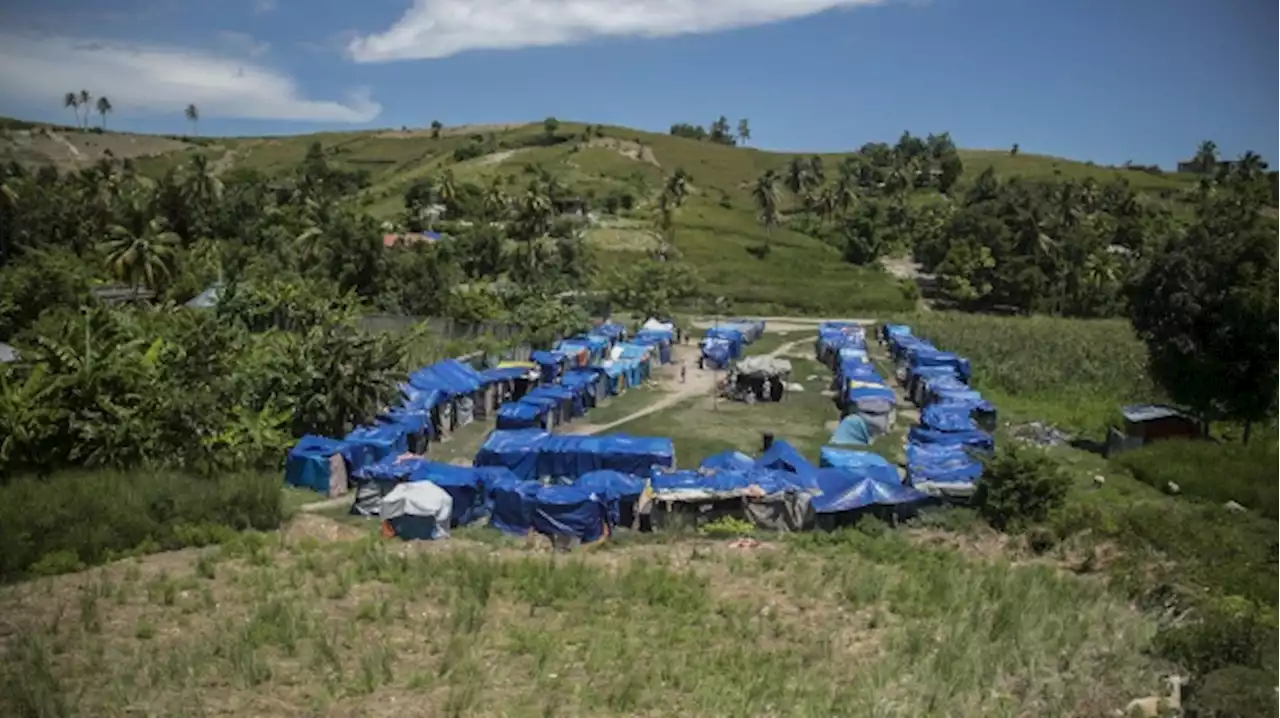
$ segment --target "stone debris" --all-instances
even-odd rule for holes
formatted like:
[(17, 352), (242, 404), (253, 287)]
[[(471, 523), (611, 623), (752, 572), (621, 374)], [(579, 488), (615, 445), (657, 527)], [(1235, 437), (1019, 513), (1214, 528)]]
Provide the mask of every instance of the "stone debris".
[(1016, 439), (1043, 447), (1062, 446), (1068, 444), (1071, 440), (1071, 436), (1053, 426), (1043, 422), (1034, 421), (1029, 423), (1010, 426), (1010, 433)]

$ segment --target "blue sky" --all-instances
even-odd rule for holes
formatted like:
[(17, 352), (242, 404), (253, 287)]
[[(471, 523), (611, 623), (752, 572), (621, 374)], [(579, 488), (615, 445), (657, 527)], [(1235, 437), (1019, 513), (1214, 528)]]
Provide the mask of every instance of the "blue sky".
[(113, 100), (110, 127), (140, 131), (184, 132), (183, 107), (198, 104), (201, 134), (258, 134), (340, 129), (525, 121), (551, 116), (664, 131), (672, 122), (750, 118), (754, 145), (772, 149), (836, 151), (878, 140), (893, 141), (905, 128), (917, 133), (949, 131), (962, 148), (1005, 148), (1016, 142), (1023, 150), (1114, 164), (1129, 160), (1170, 166), (1205, 139), (1214, 139), (1227, 157), (1252, 149), (1274, 163), (1277, 157), (1277, 4), (1266, 0), (433, 0), (225, 0), (219, 3), (143, 0), (19, 0), (0, 7), (0, 114), (67, 122), (72, 114), (60, 104), (64, 92), (83, 88)]

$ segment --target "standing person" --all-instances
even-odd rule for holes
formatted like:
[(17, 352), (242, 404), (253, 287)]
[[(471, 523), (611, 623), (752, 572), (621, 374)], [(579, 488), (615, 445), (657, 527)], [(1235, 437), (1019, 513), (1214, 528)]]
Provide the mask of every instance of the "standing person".
[(682, 361), (680, 367), (680, 379), (681, 383), (686, 383), (686, 375), (687, 367), (686, 362)]

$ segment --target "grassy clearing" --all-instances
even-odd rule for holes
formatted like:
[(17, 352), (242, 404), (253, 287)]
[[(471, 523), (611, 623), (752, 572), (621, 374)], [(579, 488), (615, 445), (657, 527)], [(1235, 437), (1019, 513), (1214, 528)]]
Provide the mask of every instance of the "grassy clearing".
[(276, 528), (282, 515), (279, 474), (239, 474), (206, 479), (168, 472), (64, 472), (42, 480), (21, 477), (0, 488), (0, 581), (11, 581), (29, 575), (46, 575), (78, 570), (123, 556), (214, 543), (226, 539), (239, 530)]
[(1277, 507), (1280, 502), (1276, 482), (1277, 446), (1274, 439), (1268, 440), (1264, 437), (1249, 446), (1232, 443), (1219, 444), (1202, 441), (1169, 441), (1159, 442), (1116, 456), (1115, 463), (1131, 472), (1138, 480), (1161, 489), (1170, 482), (1176, 483), (1186, 495), (1204, 498), (1219, 504), (1229, 501), (1236, 501), (1272, 519), (1277, 518)]
[(939, 347), (969, 357), (974, 371), (973, 384), (998, 406), (1004, 416), (1018, 420), (1036, 419), (1050, 422), (1067, 429), (1100, 435), (1108, 425), (1119, 422), (1119, 407), (1125, 403), (1158, 400), (1160, 393), (1147, 376), (1145, 348), (1134, 336), (1128, 323), (1122, 320), (1081, 320), (1046, 317), (1000, 317), (949, 312), (926, 312), (902, 318), (918, 336), (927, 337)]
[(809, 359), (790, 358), (793, 367), (792, 380), (805, 386), (803, 392), (789, 392), (780, 404), (760, 403), (751, 405), (721, 399), (697, 398), (618, 426), (616, 431), (637, 435), (672, 436), (680, 466), (693, 467), (707, 455), (728, 449), (736, 449), (755, 454), (759, 453), (762, 433), (771, 432), (795, 445), (797, 449), (814, 459), (831, 434), (828, 424), (839, 417), (831, 398), (821, 394), (830, 382), (830, 371), (817, 362)]
[(746, 553), (702, 540), (683, 545), (637, 545), (564, 557), (464, 542), (409, 546), (366, 539), (332, 543), (251, 535), (216, 550), (117, 564), (91, 573), (3, 589), (0, 600), (14, 629), (4, 635), (2, 713), (16, 715), (113, 715), (128, 710), (179, 716), (216, 712), (246, 715), (394, 715), (411, 703), (426, 716), (647, 715), (837, 715), (988, 716), (1097, 714), (1154, 685), (1155, 674), (1142, 652), (1152, 632), (1151, 623), (1093, 583), (1038, 566), (972, 561), (953, 551), (921, 549), (901, 537), (843, 533), (772, 543)]
[(746, 346), (744, 356), (767, 355), (790, 343), (798, 342), (791, 351), (796, 354), (805, 354), (811, 347), (817, 335), (807, 335), (801, 332), (779, 332), (767, 331), (754, 342)]

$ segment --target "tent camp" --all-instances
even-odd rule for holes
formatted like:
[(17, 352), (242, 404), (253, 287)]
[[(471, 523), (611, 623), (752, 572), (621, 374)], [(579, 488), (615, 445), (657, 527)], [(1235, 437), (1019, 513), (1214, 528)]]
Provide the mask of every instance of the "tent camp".
[(449, 527), (468, 525), (487, 516), (487, 503), (481, 476), (474, 468), (429, 461), (424, 461), (413, 470), (409, 478), (411, 482), (429, 482), (443, 490), (449, 495), (451, 502), (451, 511), (449, 519)]
[(786, 384), (792, 370), (792, 366), (789, 360), (767, 356), (751, 356), (733, 364), (726, 379), (722, 392), (726, 397), (752, 403), (759, 401), (781, 401), (785, 392)]
[(452, 508), (452, 502), (448, 493), (430, 482), (399, 483), (382, 499), (379, 513), (384, 523), (384, 531), (404, 540), (427, 540), (447, 538)]
[(348, 476), (343, 454), (344, 442), (324, 437), (309, 435), (303, 437), (287, 454), (285, 480), (291, 485), (308, 489), (336, 497), (346, 492), (348, 488)]

